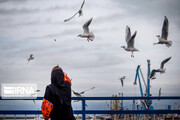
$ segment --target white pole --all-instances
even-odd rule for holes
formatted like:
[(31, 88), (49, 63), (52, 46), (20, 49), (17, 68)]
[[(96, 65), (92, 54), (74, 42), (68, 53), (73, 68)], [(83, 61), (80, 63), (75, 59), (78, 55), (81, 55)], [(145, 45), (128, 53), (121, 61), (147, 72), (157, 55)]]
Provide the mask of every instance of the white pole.
[(165, 120), (165, 114), (163, 114), (163, 120)]
[(175, 113), (174, 115), (173, 113), (173, 120), (174, 120)]
[(124, 116), (124, 120), (126, 120), (126, 113)]

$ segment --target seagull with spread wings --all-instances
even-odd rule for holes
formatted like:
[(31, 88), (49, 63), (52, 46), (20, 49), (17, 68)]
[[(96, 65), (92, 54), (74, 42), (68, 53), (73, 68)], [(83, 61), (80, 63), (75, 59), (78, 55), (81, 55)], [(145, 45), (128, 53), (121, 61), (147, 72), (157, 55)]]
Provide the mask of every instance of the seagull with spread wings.
[(78, 13), (77, 11), (73, 16), (69, 18), (64, 20), (64, 22), (67, 22), (73, 18), (79, 13), (79, 17), (82, 16), (83, 16), (83, 12), (82, 9), (84, 5), (85, 1), (86, 0), (83, 0), (83, 2), (79, 10), (78, 9)]
[(91, 23), (93, 18), (90, 18), (83, 26), (84, 33), (83, 34), (79, 34), (77, 37), (87, 38), (88, 43), (89, 41), (93, 41), (95, 37), (95, 35), (91, 32), (89, 30), (89, 26)]
[(126, 77), (124, 76), (120, 78), (121, 84), (123, 88), (123, 82)]
[[(36, 90), (36, 91), (35, 90), (33, 94), (31, 94), (32, 97), (37, 94), (37, 92), (40, 92), (40, 90)], [(33, 100), (33, 101), (35, 105), (35, 100)]]
[[(72, 90), (74, 95), (77, 97), (82, 97), (84, 96), (80, 95), (84, 93), (79, 93)], [(79, 102), (81, 100), (74, 100), (74, 102)], [(85, 105), (88, 107), (86, 103)], [(83, 90), (83, 92), (84, 92), (84, 91)]]
[[(92, 87), (92, 88), (85, 90), (79, 93), (72, 90), (74, 95), (77, 97), (82, 97), (82, 93), (83, 94), (87, 91), (94, 89), (96, 87)], [(74, 100), (74, 102), (79, 102), (81, 100)], [(88, 105), (86, 104), (85, 104), (86, 106)]]
[(30, 54), (30, 57), (26, 60), (28, 60), (27, 65), (29, 61), (34, 59), (33, 54)]
[(82, 97), (82, 93), (83, 94), (87, 91), (94, 89), (96, 87), (91, 87), (93, 88), (88, 89), (78, 93), (79, 92), (76, 92), (72, 90), (74, 95), (77, 97)]
[(144, 100), (140, 100), (140, 104), (146, 108), (147, 109), (148, 109), (147, 104)]
[(150, 79), (155, 79), (156, 77), (155, 76), (156, 72), (165, 73), (166, 69), (164, 69), (164, 64), (168, 62), (171, 58), (172, 57), (169, 57), (167, 58), (161, 62), (160, 68), (158, 69), (154, 69), (152, 70), (150, 75), (149, 76)]
[(134, 47), (134, 42), (136, 35), (137, 31), (135, 31), (135, 32), (131, 37), (131, 31), (129, 27), (127, 25), (126, 29), (126, 33), (125, 40), (126, 38), (127, 47), (123, 46), (120, 47), (125, 49), (123, 50), (130, 51), (132, 53), (131, 57), (134, 57), (133, 52), (138, 51), (140, 51)]
[(168, 32), (169, 22), (166, 16), (164, 18), (164, 23), (163, 24), (161, 36), (159, 35), (155, 36), (158, 37), (159, 42), (158, 43), (154, 43), (154, 45), (159, 44), (164, 44), (168, 47), (170, 47), (172, 45), (172, 41), (167, 40), (168, 36)]

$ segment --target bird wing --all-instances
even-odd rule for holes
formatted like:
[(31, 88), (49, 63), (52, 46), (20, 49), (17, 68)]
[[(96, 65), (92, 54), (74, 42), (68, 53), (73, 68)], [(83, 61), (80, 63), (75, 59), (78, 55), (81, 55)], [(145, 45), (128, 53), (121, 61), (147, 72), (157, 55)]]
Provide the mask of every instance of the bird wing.
[(121, 82), (123, 88), (123, 80), (121, 78)]
[(88, 20), (83, 26), (84, 33), (88, 34), (89, 32), (89, 28), (88, 28), (91, 23), (91, 22), (93, 18), (92, 18)]
[(81, 94), (72, 90), (74, 95), (78, 96), (76, 97), (81, 97)]
[(78, 97), (81, 97), (81, 94), (77, 93), (73, 93)]
[(85, 90), (79, 93), (79, 94), (83, 94), (87, 91), (94, 89), (96, 87), (92, 87), (92, 88)]
[(125, 76), (124, 76), (122, 77), (121, 78), (121, 79), (125, 79)]
[(86, 0), (83, 0), (83, 2), (80, 8), (81, 10), (83, 8), (85, 1)]
[[(158, 95), (160, 98), (161, 94), (161, 87), (159, 90), (159, 95)], [(161, 99), (156, 100), (159, 101)]]
[(30, 54), (30, 57), (26, 60), (28, 60), (27, 65), (28, 63), (32, 58), (33, 56), (33, 54)]
[(84, 94), (86, 92), (84, 91), (83, 91), (78, 94)]
[(159, 90), (159, 98), (161, 95), (161, 87)]
[(145, 107), (147, 109), (148, 108), (146, 103), (144, 102), (146, 101), (140, 100), (141, 105)]
[(131, 31), (129, 27), (127, 25), (126, 28), (125, 37), (127, 44), (130, 39), (131, 35)]
[(30, 56), (29, 60), (30, 60), (34, 59), (33, 54), (30, 54)]
[(36, 90), (35, 92), (40, 92), (40, 90)]
[(155, 76), (155, 73), (159, 71), (155, 69), (154, 68), (151, 72), (151, 73), (149, 77), (150, 79)]
[(128, 48), (134, 48), (134, 40), (136, 36), (136, 32), (137, 34), (136, 30), (135, 33), (132, 35), (127, 44), (128, 44)]
[(161, 38), (165, 38), (163, 39), (167, 40), (168, 34), (168, 29), (169, 23), (167, 17), (165, 16), (163, 25), (162, 30)]
[(69, 18), (64, 20), (64, 22), (68, 22), (70, 20), (77, 14), (79, 13), (77, 11), (73, 16)]
[(170, 57), (168, 58), (167, 58), (161, 62), (160, 68), (163, 69), (164, 68), (164, 64), (170, 60), (172, 58)]
[(125, 78), (125, 76), (124, 76), (120, 78), (122, 86), (123, 88), (123, 81)]

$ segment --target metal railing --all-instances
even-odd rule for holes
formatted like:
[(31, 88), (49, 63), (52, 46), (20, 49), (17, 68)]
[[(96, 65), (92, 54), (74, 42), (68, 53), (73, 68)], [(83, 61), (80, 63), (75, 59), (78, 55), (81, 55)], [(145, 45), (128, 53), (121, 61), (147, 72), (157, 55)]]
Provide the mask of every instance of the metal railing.
[[(82, 114), (82, 120), (85, 120), (85, 115), (88, 114), (180, 114), (180, 110), (86, 110), (86, 106), (85, 108), (86, 102), (88, 100), (97, 100), (95, 101), (102, 100), (155, 100), (159, 99), (164, 100), (180, 100), (180, 96), (165, 96), (161, 97), (72, 97), (72, 100), (81, 100), (82, 102), (82, 110), (74, 110), (74, 114)], [(6, 114), (8, 115), (13, 114), (26, 114), (24, 115), (30, 114), (28, 115), (35, 114), (42, 114), (42, 112), (41, 111), (33, 110), (0, 110), (0, 113), (1, 115)], [(42, 97), (38, 97), (35, 99), (2, 99), (0, 96), (0, 100), (41, 100), (44, 98)]]

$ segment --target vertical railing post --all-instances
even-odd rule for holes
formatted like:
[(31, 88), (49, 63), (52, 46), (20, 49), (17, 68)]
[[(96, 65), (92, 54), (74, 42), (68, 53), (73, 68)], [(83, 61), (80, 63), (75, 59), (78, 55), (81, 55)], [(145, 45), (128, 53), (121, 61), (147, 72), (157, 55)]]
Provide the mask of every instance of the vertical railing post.
[[(151, 73), (150, 68), (150, 60), (147, 60), (148, 64), (148, 68), (147, 77), (147, 91), (146, 96), (149, 97), (150, 97), (150, 78), (149, 77)], [(150, 105), (151, 105), (151, 102), (148, 98), (147, 102), (148, 110)]]
[(163, 120), (165, 120), (165, 116), (166, 117), (164, 113), (163, 115)]
[(156, 114), (153, 114), (153, 119), (156, 120)]
[(85, 98), (83, 98), (82, 101), (82, 120), (85, 120)]
[[(123, 110), (123, 100), (121, 100), (121, 110)], [(122, 92), (122, 96), (123, 98), (123, 94)]]

